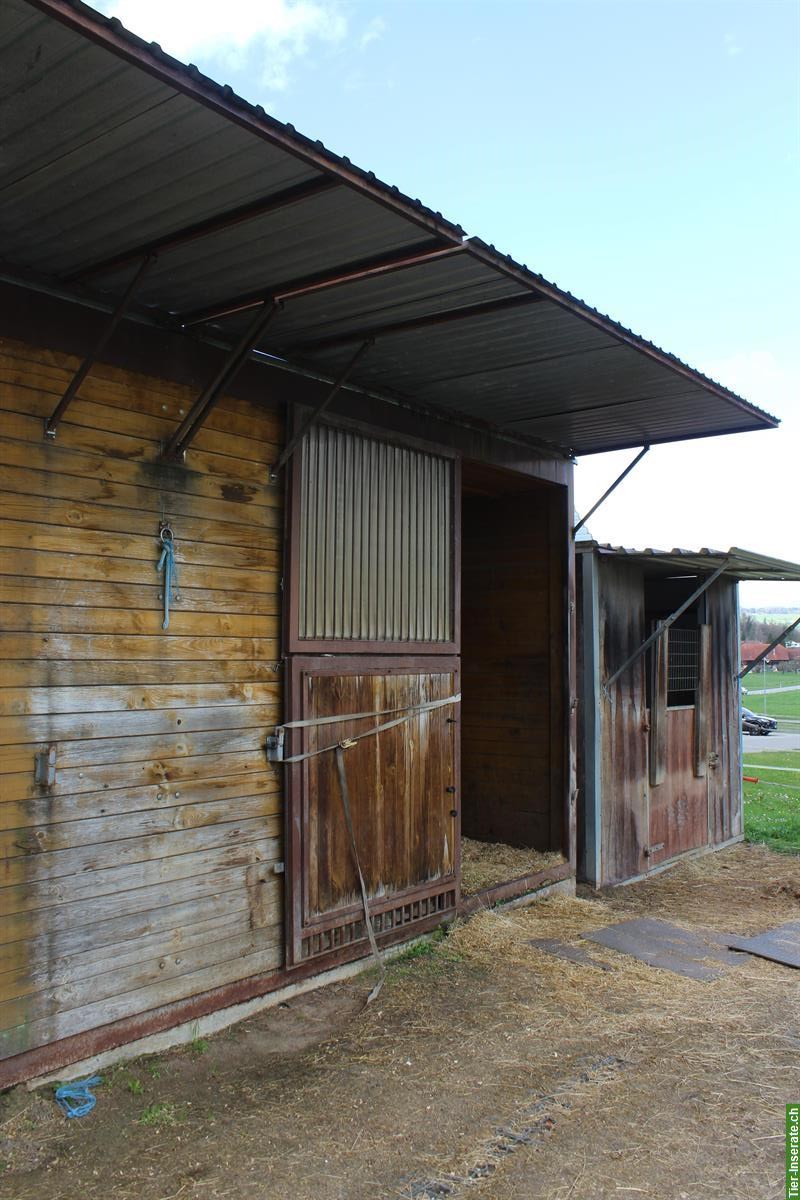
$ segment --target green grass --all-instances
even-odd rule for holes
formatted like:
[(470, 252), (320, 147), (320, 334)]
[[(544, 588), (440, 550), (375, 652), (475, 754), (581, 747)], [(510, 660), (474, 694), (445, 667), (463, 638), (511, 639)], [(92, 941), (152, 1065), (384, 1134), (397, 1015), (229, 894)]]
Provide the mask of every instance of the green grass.
[(743, 688), (756, 691), (766, 688), (771, 689), (792, 686), (800, 686), (800, 671), (774, 672), (768, 672), (762, 675), (761, 669), (757, 668), (742, 679)]
[(139, 1124), (147, 1126), (156, 1126), (175, 1125), (179, 1119), (179, 1112), (177, 1106), (170, 1101), (153, 1103), (145, 1109), (139, 1118)]
[[(757, 776), (759, 783), (744, 783), (744, 821), (745, 835), (748, 841), (762, 843), (778, 851), (800, 854), (800, 751), (745, 753), (745, 774)], [(796, 768), (796, 771), (776, 770), (775, 768)]]
[[(770, 673), (763, 677), (757, 671), (743, 680), (743, 685), (752, 690), (742, 697), (743, 705), (758, 714), (783, 718), (789, 717), (800, 718), (800, 691), (789, 691), (781, 693), (780, 689), (792, 686), (800, 688), (800, 672)], [(755, 695), (751, 692), (762, 688), (769, 689), (768, 695)]]

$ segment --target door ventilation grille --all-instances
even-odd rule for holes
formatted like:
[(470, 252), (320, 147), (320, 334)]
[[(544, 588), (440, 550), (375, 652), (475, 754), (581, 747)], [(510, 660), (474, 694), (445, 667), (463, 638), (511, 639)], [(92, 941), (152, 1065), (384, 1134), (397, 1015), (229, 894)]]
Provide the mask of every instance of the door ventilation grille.
[[(396, 931), (438, 918), (455, 909), (456, 901), (455, 889), (451, 887), (446, 890), (401, 904), (372, 914), (373, 929), (377, 938), (388, 935)], [(322, 932), (310, 932), (302, 937), (302, 960), (307, 961), (362, 941), (367, 942), (367, 932), (363, 919), (349, 920)]]

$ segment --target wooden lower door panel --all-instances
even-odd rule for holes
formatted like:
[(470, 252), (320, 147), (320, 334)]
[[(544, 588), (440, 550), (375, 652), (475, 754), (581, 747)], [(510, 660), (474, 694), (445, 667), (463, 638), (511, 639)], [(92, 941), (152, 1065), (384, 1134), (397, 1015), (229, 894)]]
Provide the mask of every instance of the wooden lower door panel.
[(695, 708), (666, 709), (665, 775), (662, 782), (650, 788), (650, 868), (689, 850), (706, 845), (709, 839), (708, 820), (708, 786), (706, 777), (697, 777), (695, 773)]
[[(356, 843), (376, 935), (388, 941), (436, 923), (457, 906), (459, 826), (458, 808), (458, 704), (451, 704), (419, 714), (395, 727), (361, 738), (345, 751), (344, 758)], [(335, 752), (328, 750), (290, 768), (287, 881), (288, 953), (293, 964), (345, 952), (367, 939), (358, 879), (346, 826)], [(286, 755), (305, 754), (355, 737), (402, 714), (401, 710), (454, 695), (459, 691), (458, 659), (447, 658), (384, 659), (338, 656), (293, 659), (290, 700), (293, 721), (360, 713), (383, 714), (294, 730)]]

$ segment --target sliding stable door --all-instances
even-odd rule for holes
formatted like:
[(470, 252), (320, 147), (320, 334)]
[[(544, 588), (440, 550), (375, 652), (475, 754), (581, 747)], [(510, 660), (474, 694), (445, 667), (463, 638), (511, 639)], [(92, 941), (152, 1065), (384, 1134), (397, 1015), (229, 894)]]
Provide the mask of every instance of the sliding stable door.
[(458, 792), (459, 667), (456, 593), (457, 461), (416, 446), (394, 444), (353, 429), (320, 424), (305, 437), (293, 467), (290, 573), (287, 607), (289, 670), (289, 720), (302, 724), (291, 731), (286, 755), (304, 757), (288, 768), (287, 945), (290, 965), (364, 953), (368, 943), (358, 872), (346, 820), (334, 746), (345, 743), (343, 757), (358, 863), (365, 882), (373, 928), (379, 941), (390, 943), (434, 925), (455, 910), (458, 898), (459, 803)]

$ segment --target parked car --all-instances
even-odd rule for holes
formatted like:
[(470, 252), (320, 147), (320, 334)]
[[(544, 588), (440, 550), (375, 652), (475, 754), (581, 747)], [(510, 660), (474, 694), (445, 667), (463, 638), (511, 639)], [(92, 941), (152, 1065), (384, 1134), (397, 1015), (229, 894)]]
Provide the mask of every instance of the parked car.
[(765, 736), (777, 729), (777, 721), (775, 718), (757, 714), (748, 709), (743, 707), (742, 710), (742, 732), (752, 734)]

